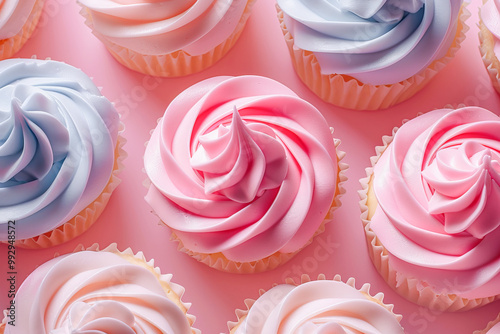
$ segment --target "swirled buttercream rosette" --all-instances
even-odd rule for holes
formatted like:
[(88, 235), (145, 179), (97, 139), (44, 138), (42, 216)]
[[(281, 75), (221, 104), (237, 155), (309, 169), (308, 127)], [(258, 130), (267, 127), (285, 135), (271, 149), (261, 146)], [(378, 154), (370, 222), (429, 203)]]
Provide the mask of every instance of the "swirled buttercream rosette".
[(500, 19), (500, 15), (499, 11), (500, 7), (500, 2), (495, 0), (484, 0), (482, 5), (479, 10), (479, 32), (478, 34), (480, 43), (479, 48), (483, 62), (486, 68), (492, 84), (496, 91), (500, 94), (500, 63), (498, 56), (495, 52), (495, 45), (500, 42), (500, 29), (499, 25)]
[(296, 72), (309, 89), (325, 101), (338, 106), (351, 109), (370, 110), (388, 108), (411, 97), (426, 85), (455, 55), (465, 37), (465, 32), (469, 29), (465, 22), (470, 15), (461, 0), (434, 1), (436, 0), (373, 1), (367, 6), (366, 2), (345, 0), (339, 1), (277, 0), (278, 19)]
[(348, 166), (339, 162), (344, 154), (336, 149), (339, 142), (333, 139), (331, 130), (318, 110), (283, 85), (271, 79), (257, 76), (215, 77), (198, 83), (186, 90), (172, 101), (153, 133), (145, 151), (145, 170), (149, 179), (146, 200), (164, 224), (170, 227), (181, 251), (210, 266), (223, 271), (249, 273), (272, 269), (285, 262), (310, 242), (314, 236), (324, 230), (324, 224), (332, 219), (332, 210), (340, 205), (338, 198), (344, 191), (340, 184), (346, 179), (343, 172)]
[(271, 333), (282, 334), (305, 333), (359, 333), (400, 334), (405, 333), (400, 325), (401, 316), (393, 312), (393, 305), (388, 305), (383, 302), (384, 293), (379, 293), (374, 296), (370, 295), (370, 284), (366, 283), (359, 289), (355, 288), (355, 278), (350, 278), (344, 283), (338, 274), (331, 280), (327, 280), (325, 275), (320, 274), (317, 280), (311, 280), (308, 275), (302, 275), (299, 285), (291, 278), (286, 279), (284, 284), (274, 284), (272, 288), (267, 291), (263, 290), (259, 292), (260, 296), (257, 300), (245, 299), (246, 310), (236, 310), (237, 321), (228, 323), (230, 334), (260, 334)]
[(77, 0), (82, 7), (81, 13), (85, 18), (85, 22), (117, 61), (129, 68), (142, 73), (156, 76), (171, 77), (183, 76), (201, 71), (217, 62), (233, 47), (241, 34), (248, 18), (255, 0), (196, 0), (188, 1), (184, 0), (142, 1), (137, 0), (125, 2), (116, 0)]
[(493, 320), (488, 323), (485, 329), (472, 332), (474, 333), (472, 334), (500, 334), (500, 314), (499, 314), (496, 319)]
[[(119, 134), (124, 130), (117, 111), (83, 72), (69, 65), (60, 62), (31, 59), (11, 59), (0, 62), (0, 185), (0, 241), (15, 241), (16, 246), (31, 248), (49, 247), (69, 240), (84, 232), (97, 220), (120, 181), (117, 176), (122, 167), (122, 161), (126, 155), (122, 148), (125, 141)], [(9, 224), (15, 224), (15, 235), (7, 228)]]
[(101, 250), (96, 243), (91, 247), (57, 257), (41, 265), (31, 273), (18, 290), (15, 297), (16, 311), (15, 326), (9, 325), (10, 319), (7, 312), (0, 329), (0, 333), (10, 334), (101, 333), (131, 334), (150, 333), (200, 334), (200, 331), (192, 327), (195, 317), (187, 313), (191, 305), (181, 300), (185, 290), (182, 286), (171, 282), (172, 274), (162, 274), (159, 268), (154, 266), (154, 260), (146, 261), (142, 252), (135, 253), (129, 248), (123, 251), (119, 251), (115, 243)]
[(404, 123), (402, 127), (394, 129), (392, 135), (383, 137), (383, 145), (376, 148), (376, 156), (371, 158), (372, 167), (366, 169), (367, 177), (360, 181), (363, 189), (360, 193), (361, 218), (363, 222), (369, 254), (376, 268), (389, 285), (401, 295), (413, 302), (440, 311), (463, 311), (479, 307), (500, 298), (500, 251), (498, 244), (500, 229), (500, 212), (498, 207), (500, 192), (500, 118), (488, 110), (477, 107), (465, 107), (458, 109), (441, 109), (432, 111)]
[(0, 3), (0, 60), (9, 58), (19, 51), (33, 33), (38, 23), (41, 14), (45, 0), (27, 0), (23, 1), (11, 0), (5, 0)]

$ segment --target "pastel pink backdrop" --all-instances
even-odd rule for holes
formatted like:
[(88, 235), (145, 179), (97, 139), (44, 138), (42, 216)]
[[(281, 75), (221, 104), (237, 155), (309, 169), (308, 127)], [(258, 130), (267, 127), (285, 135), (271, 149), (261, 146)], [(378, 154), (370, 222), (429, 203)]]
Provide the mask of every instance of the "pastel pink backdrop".
[[(192, 303), (191, 313), (198, 317), (194, 326), (206, 333), (228, 333), (226, 322), (237, 319), (233, 310), (244, 307), (244, 298), (257, 298), (259, 288), (269, 289), (274, 282), (282, 282), (286, 276), (298, 277), (297, 272), (302, 272), (314, 277), (323, 272), (329, 279), (338, 273), (345, 279), (355, 277), (359, 288), (364, 281), (372, 284), (372, 293), (383, 292), (387, 303), (395, 303), (395, 311), (403, 315), (402, 324), (408, 334), (470, 333), (482, 328), (500, 312), (500, 301), (480, 309), (458, 314), (433, 312), (406, 301), (391, 290), (376, 272), (369, 259), (361, 223), (357, 192), (360, 188), (358, 180), (364, 176), (375, 146), (380, 145), (382, 136), (388, 134), (406, 118), (413, 118), (418, 112), (424, 112), (450, 104), (454, 106), (461, 104), (482, 106), (499, 113), (500, 99), (491, 86), (478, 51), (477, 11), (480, 0), (474, 0), (468, 7), (473, 14), (467, 23), (470, 27), (466, 40), (454, 60), (444, 69), (418, 94), (404, 103), (383, 111), (356, 111), (343, 109), (324, 103), (304, 86), (294, 72), (276, 16), (273, 0), (258, 0), (241, 38), (230, 52), (213, 67), (198, 74), (174, 79), (151, 78), (127, 69), (115, 61), (84, 23), (75, 0), (47, 0), (39, 26), (32, 37), (17, 56), (47, 58), (65, 62), (80, 68), (94, 79), (95, 84), (103, 87), (102, 93), (116, 104), (126, 128), (124, 135), (128, 141), (125, 148), (129, 155), (125, 162), (125, 168), (120, 177), (123, 181), (113, 195), (104, 213), (92, 228), (81, 236), (65, 244), (45, 250), (29, 250), (17, 249), (16, 260), (17, 279), (18, 285), (39, 265), (57, 255), (73, 251), (79, 243), (86, 247), (98, 242), (102, 247), (116, 241), (120, 249), (131, 247), (135, 252), (143, 251), (147, 259), (153, 258), (163, 273), (173, 273), (173, 280), (186, 288), (184, 300)], [(335, 137), (341, 140), (341, 149), (348, 153), (344, 161), (350, 165), (345, 186), (347, 192), (342, 198), (342, 206), (335, 214), (335, 219), (314, 242), (288, 263), (277, 269), (266, 273), (251, 275), (228, 274), (214, 270), (177, 251), (177, 244), (170, 242), (170, 231), (162, 226), (143, 199), (146, 191), (142, 184), (144, 178), (142, 157), (149, 134), (171, 100), (185, 88), (203, 79), (219, 75), (239, 75), (250, 74), (267, 76), (286, 84), (300, 96), (315, 105), (335, 129)], [(0, 244), (0, 308), (7, 308), (7, 246)]]

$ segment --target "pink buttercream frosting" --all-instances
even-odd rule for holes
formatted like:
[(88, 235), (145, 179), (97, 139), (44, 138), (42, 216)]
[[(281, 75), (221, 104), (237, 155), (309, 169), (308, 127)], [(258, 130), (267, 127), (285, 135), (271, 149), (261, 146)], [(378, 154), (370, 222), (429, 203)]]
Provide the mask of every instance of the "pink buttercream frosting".
[(482, 21), (490, 32), (491, 32), (495, 40), (494, 52), (497, 57), (500, 55), (500, 11), (499, 13), (500, 7), (500, 0), (487, 0), (480, 9), (480, 16)]
[(72, 333), (87, 334), (101, 333), (118, 334), (177, 333), (191, 334), (191, 328), (183, 311), (172, 301), (166, 297), (166, 293), (156, 276), (144, 267), (132, 263), (112, 252), (83, 251), (54, 258), (39, 267), (23, 282), (15, 297), (16, 315), (14, 327), (8, 324), (10, 318), (6, 318), (5, 334), (68, 334)]
[(19, 33), (26, 22), (28, 18), (34, 7), (36, 0), (0, 0), (0, 40), (7, 39), (12, 37)]
[(416, 277), (439, 292), (457, 294), (465, 298), (482, 298), (500, 294), (500, 205), (500, 118), (489, 111), (478, 107), (466, 107), (457, 110), (445, 109), (432, 111), (404, 124), (396, 133), (393, 140), (375, 165), (373, 187), (378, 204), (370, 226), (390, 255), (390, 261), (403, 277)]
[(338, 166), (335, 146), (329, 126), (318, 110), (281, 84), (271, 79), (255, 76), (215, 77), (196, 84), (179, 95), (170, 105), (153, 133), (145, 154), (145, 168), (151, 183), (146, 199), (160, 218), (171, 228), (189, 250), (200, 253), (222, 253), (230, 260), (240, 262), (257, 261), (277, 252), (289, 253), (299, 250), (314, 234), (328, 213), (335, 194)]
[(304, 333), (319, 334), (323, 333), (344, 334), (368, 333), (373, 334), (400, 334), (405, 333), (395, 315), (376, 301), (368, 299), (367, 295), (342, 282), (325, 280), (307, 282), (297, 286), (286, 284), (277, 285), (262, 295), (252, 306), (247, 315), (236, 329), (235, 334), (285, 334)]
[(104, 0), (78, 0), (84, 9), (88, 10), (93, 22), (94, 34), (105, 42), (110, 42), (145, 55), (160, 55), (182, 50), (191, 55), (200, 55), (209, 51), (227, 39), (235, 29), (243, 14), (247, 4), (247, 0)]

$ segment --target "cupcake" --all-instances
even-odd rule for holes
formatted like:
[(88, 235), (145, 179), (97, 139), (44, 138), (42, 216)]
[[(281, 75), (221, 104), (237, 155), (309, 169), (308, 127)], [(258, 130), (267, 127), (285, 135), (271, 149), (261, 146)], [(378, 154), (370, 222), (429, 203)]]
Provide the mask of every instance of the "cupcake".
[(322, 231), (325, 223), (331, 219), (331, 210), (340, 205), (336, 196), (343, 193), (340, 184), (345, 178), (341, 171), (347, 167), (339, 162), (344, 153), (336, 151), (337, 141), (332, 138), (332, 131), (319, 111), (283, 85), (271, 79), (258, 76), (219, 76), (202, 81), (187, 89), (174, 99), (153, 132), (144, 156), (145, 170), (150, 181), (146, 200), (164, 224), (171, 228), (175, 239), (180, 242), (180, 249), (207, 265), (223, 271), (249, 273), (272, 269), (284, 262), (308, 244), (314, 235)]
[(364, 189), (361, 193), (362, 218), (365, 230), (369, 253), (376, 268), (390, 286), (403, 296), (416, 303), (440, 311), (460, 311), (476, 308), (498, 299), (500, 295), (500, 249), (498, 241), (500, 237), (500, 123), (500, 117), (487, 110), (477, 107), (465, 107), (460, 109), (443, 109), (431, 111), (405, 123), (401, 128), (394, 130), (392, 137), (384, 137), (384, 147), (377, 147), (377, 157), (372, 158), (373, 168), (367, 169), (367, 178), (360, 181)]
[(500, 334), (500, 313), (499, 316), (494, 320), (488, 323), (487, 327), (484, 330), (476, 331), (472, 334)]
[(0, 218), (0, 241), (14, 243), (18, 246), (31, 248), (46, 247), (64, 242), (82, 233), (98, 218), (120, 180), (115, 176), (121, 168), (121, 161), (125, 155), (121, 148), (124, 142), (118, 133), (123, 131), (117, 111), (83, 72), (69, 65), (60, 62), (31, 59), (9, 59), (0, 62)]
[(479, 36), (480, 44), (479, 49), (485, 66), (486, 66), (489, 76), (496, 91), (500, 94), (500, 62), (497, 55), (496, 50), (498, 51), (497, 43), (499, 43), (500, 35), (500, 15), (499, 10), (500, 6), (500, 2), (493, 0), (483, 0), (483, 4), (479, 12), (479, 29), (480, 27)]
[(401, 316), (393, 313), (393, 306), (384, 304), (382, 292), (372, 297), (369, 292), (370, 284), (364, 284), (360, 290), (356, 289), (353, 277), (344, 284), (338, 274), (333, 280), (328, 280), (322, 275), (315, 281), (311, 281), (308, 276), (304, 275), (299, 286), (289, 279), (285, 284), (276, 285), (267, 292), (263, 292), (257, 300), (245, 300), (248, 310), (237, 310), (238, 321), (227, 323), (231, 334), (250, 334), (271, 333), (282, 334), (305, 333), (338, 333), (403, 334), (403, 329), (400, 325)]
[(468, 28), (464, 23), (469, 14), (462, 4), (462, 0), (429, 1), (425, 0), (386, 1), (382, 0), (370, 1), (339, 0), (335, 1), (290, 0), (277, 0), (278, 16), (281, 26), (296, 72), (304, 83), (316, 94), (325, 101), (341, 107), (355, 109), (377, 109), (386, 108), (409, 98), (422, 88), (457, 52)]
[(181, 76), (198, 72), (212, 65), (224, 56), (237, 41), (251, 12), (251, 8), (255, 0), (210, 0), (206, 1), (196, 0), (189, 1), (181, 0), (134, 0), (130, 1), (110, 0), (77, 0), (82, 7), (81, 13), (86, 19), (86, 23), (114, 57), (123, 65), (133, 70), (149, 75), (169, 77)]
[(0, 60), (12, 57), (17, 52), (18, 52), (32, 34), (39, 20), (45, 0), (4, 0), (0, 2)]
[(81, 251), (57, 257), (41, 265), (31, 273), (18, 290), (15, 297), (15, 314), (11, 317), (8, 309), (0, 329), (0, 333), (9, 334), (88, 333), (114, 333), (118, 334), (159, 333), (192, 334), (201, 332), (191, 327), (195, 318), (187, 313), (190, 306), (181, 300), (185, 288), (171, 282), (172, 275), (162, 275), (159, 269), (154, 267), (153, 260), (146, 262), (142, 253), (135, 254), (129, 249), (122, 252), (113, 244), (100, 251), (96, 245), (85, 251)]

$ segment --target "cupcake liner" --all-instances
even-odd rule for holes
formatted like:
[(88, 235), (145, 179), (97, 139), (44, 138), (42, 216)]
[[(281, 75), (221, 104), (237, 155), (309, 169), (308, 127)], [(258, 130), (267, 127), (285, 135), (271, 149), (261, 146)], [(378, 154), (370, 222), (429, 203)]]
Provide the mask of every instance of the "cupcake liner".
[(496, 319), (493, 320), (488, 323), (485, 329), (481, 330), (474, 331), (473, 334), (487, 334), (488, 331), (494, 326), (500, 322), (500, 314), (499, 314)]
[(472, 15), (466, 8), (467, 2), (461, 6), (455, 39), (443, 58), (433, 61), (426, 69), (403, 81), (388, 85), (379, 85), (365, 84), (349, 76), (340, 74), (322, 74), (321, 69), (316, 57), (312, 52), (300, 49), (294, 46), (294, 39), (288, 30), (284, 22), (284, 13), (277, 5), (278, 17), (283, 34), (291, 56), (293, 65), (298, 75), (305, 85), (323, 100), (334, 105), (345, 108), (361, 110), (375, 110), (388, 108), (411, 97), (429, 82), (455, 55), (465, 37), (465, 33), (470, 29), (465, 23), (466, 19)]
[[(288, 261), (299, 252), (310, 244), (316, 236), (324, 232), (326, 224), (333, 220), (333, 212), (341, 206), (340, 198), (344, 195), (346, 191), (342, 184), (347, 181), (346, 171), (350, 166), (342, 161), (346, 154), (338, 148), (340, 144), (340, 140), (334, 138), (338, 163), (337, 184), (334, 199), (327, 215), (311, 239), (302, 247), (298, 250), (292, 253), (285, 253), (277, 252), (261, 260), (248, 262), (237, 262), (229, 260), (221, 253), (210, 254), (194, 252), (186, 248), (173, 230), (170, 240), (178, 243), (178, 250), (205, 264), (210, 267), (224, 272), (246, 274), (257, 273), (272, 270)], [(151, 185), (151, 181), (147, 177), (142, 184), (147, 188)], [(168, 225), (160, 219), (160, 224), (168, 227)], [(333, 137), (334, 128), (330, 128)], [(144, 144), (147, 146), (147, 142)]]
[[(81, 251), (110, 252), (118, 255), (133, 264), (138, 265), (148, 270), (155, 275), (163, 288), (167, 297), (175, 303), (183, 312), (185, 314), (190, 326), (192, 334), (201, 334), (201, 331), (192, 327), (196, 317), (188, 313), (192, 303), (187, 303), (182, 300), (185, 290), (184, 286), (171, 282), (173, 274), (162, 274), (159, 268), (154, 266), (154, 259), (147, 261), (142, 251), (135, 253), (129, 247), (123, 251), (119, 250), (116, 243), (113, 243), (101, 250), (98, 242), (87, 248), (80, 244), (73, 252), (74, 253)], [(0, 333), (3, 333), (5, 328), (5, 324), (7, 320), (6, 311), (4, 311), (4, 318), (0, 326)]]
[(183, 76), (199, 72), (211, 66), (223, 57), (235, 44), (242, 32), (246, 22), (251, 13), (251, 9), (256, 0), (248, 0), (243, 14), (234, 32), (223, 42), (208, 52), (201, 55), (191, 55), (183, 50), (179, 50), (165, 55), (145, 55), (108, 41), (98, 33), (94, 29), (92, 18), (87, 8), (83, 7), (80, 13), (85, 18), (85, 22), (91, 29), (95, 36), (101, 40), (108, 50), (117, 61), (128, 68), (147, 75), (167, 77), (174, 77)]
[(9, 58), (19, 51), (33, 33), (37, 25), (41, 15), (45, 0), (37, 0), (30, 14), (22, 28), (17, 34), (9, 38), (0, 41), (0, 60)]
[[(362, 190), (358, 191), (360, 199), (359, 203), (361, 211), (361, 218), (365, 234), (368, 251), (373, 264), (379, 273), (391, 288), (399, 294), (410, 301), (419, 305), (441, 312), (448, 311), (448, 312), (465, 311), (473, 309), (487, 304), (500, 298), (500, 296), (474, 299), (461, 298), (455, 294), (437, 293), (430, 287), (426, 285), (420, 280), (397, 271), (390, 262), (389, 254), (376, 235), (370, 227), (371, 221), (370, 222), (372, 212), (369, 212), (369, 201), (376, 201), (372, 192), (371, 182), (374, 167), (380, 157), (392, 141), (399, 127), (395, 127), (390, 136), (382, 136), (383, 145), (375, 147), (376, 155), (370, 157), (371, 167), (366, 168), (366, 177), (359, 180)], [(409, 120), (404, 120), (403, 124), (407, 122)]]
[(494, 52), (495, 39), (493, 35), (487, 28), (483, 22), (479, 13), (479, 31), (478, 35), (480, 44), (479, 49), (482, 59), (488, 73), (490, 79), (495, 90), (500, 94), (500, 62)]
[(101, 193), (94, 201), (81, 211), (74, 217), (65, 223), (51, 231), (45, 233), (41, 235), (25, 239), (20, 239), (15, 241), (15, 246), (20, 248), (35, 249), (46, 248), (60, 244), (70, 240), (78, 236), (91, 227), (94, 222), (98, 219), (106, 206), (112, 193), (121, 181), (117, 175), (124, 169), (123, 161), (127, 156), (126, 152), (122, 149), (127, 140), (120, 135), (124, 130), (124, 126), (121, 122), (115, 152), (115, 160), (113, 170), (107, 184)]
[[(337, 274), (332, 280), (338, 282), (342, 282), (351, 287), (361, 292), (370, 300), (382, 306), (394, 315), (400, 323), (402, 316), (393, 312), (394, 306), (393, 304), (386, 304), (383, 302), (384, 294), (380, 292), (373, 296), (370, 293), (370, 284), (368, 283), (363, 284), (361, 288), (357, 289), (355, 285), (355, 279), (351, 277), (345, 282), (342, 281), (341, 276)], [(240, 309), (236, 309), (235, 312), (237, 319), (236, 321), (229, 321), (227, 323), (230, 334), (234, 333), (237, 328), (248, 314), (251, 308), (256, 301), (252, 299), (245, 299), (244, 301), (246, 308), (245, 310)], [(285, 284), (291, 284), (297, 286), (313, 280), (306, 274), (302, 274), (300, 278), (300, 282), (296, 283), (292, 278), (285, 278)], [(319, 274), (316, 280), (327, 280), (325, 274)], [(259, 296), (261, 296), (268, 290), (260, 289), (259, 292)], [(279, 285), (278, 283), (274, 283), (272, 287)]]

